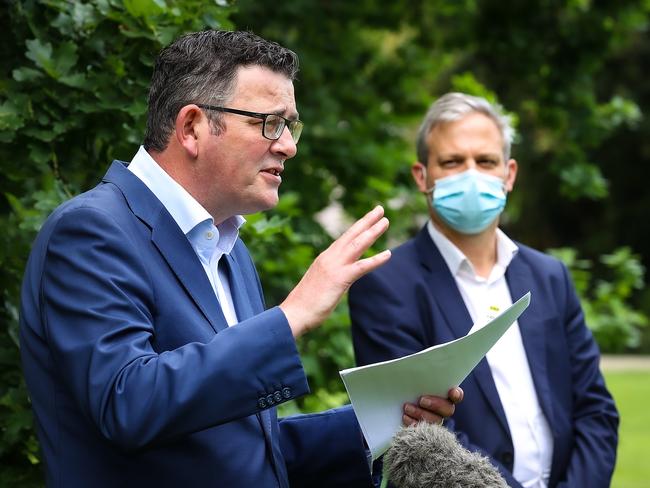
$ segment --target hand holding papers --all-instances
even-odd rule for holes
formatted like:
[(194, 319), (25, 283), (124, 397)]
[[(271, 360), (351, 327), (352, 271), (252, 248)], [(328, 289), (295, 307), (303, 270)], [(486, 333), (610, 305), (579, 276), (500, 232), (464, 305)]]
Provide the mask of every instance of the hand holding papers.
[(404, 402), (414, 402), (421, 394), (430, 394), (445, 397), (449, 389), (459, 385), (519, 316), (528, 307), (530, 300), (530, 291), (511, 306), (480, 329), (471, 332), (463, 337), (447, 343), (434, 346), (414, 354), (397, 359), (345, 370), (340, 373), (365, 438), (374, 459), (382, 455), (388, 448), (394, 435), (401, 428), (402, 409)]

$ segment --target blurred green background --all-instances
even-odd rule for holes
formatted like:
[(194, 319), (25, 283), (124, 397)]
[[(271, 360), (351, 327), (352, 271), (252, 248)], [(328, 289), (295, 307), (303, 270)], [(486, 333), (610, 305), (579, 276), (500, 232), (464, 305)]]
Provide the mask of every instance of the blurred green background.
[(650, 366), (638, 364), (605, 367), (605, 376), (607, 384), (616, 400), (621, 418), (621, 423), (619, 429), (619, 442), (616, 466), (611, 486), (617, 488), (647, 488), (650, 478), (650, 464), (647, 460), (650, 454), (649, 440), (650, 436), (650, 424), (648, 418), (646, 402), (650, 399)]
[[(410, 182), (409, 166), (415, 157), (414, 140), (419, 121), (434, 97), (451, 90), (466, 91), (501, 103), (515, 118), (519, 136), (512, 151), (521, 168), (502, 225), (512, 238), (554, 253), (569, 264), (593, 332), (604, 352), (631, 355), (650, 354), (648, 323), (650, 295), (645, 286), (645, 270), (650, 260), (648, 183), (650, 151), (649, 123), (650, 87), (643, 66), (650, 53), (650, 1), (541, 0), (516, 2), (466, 0), (392, 1), (298, 0), (279, 2), (212, 0), (3, 0), (0, 4), (0, 192), (0, 367), (0, 486), (38, 486), (42, 484), (28, 396), (20, 373), (17, 329), (19, 285), (30, 244), (47, 213), (64, 200), (96, 184), (113, 159), (131, 160), (143, 137), (147, 88), (156, 52), (182, 33), (207, 28), (248, 29), (295, 50), (302, 60), (295, 93), (306, 126), (297, 157), (287, 162), (280, 204), (274, 211), (250, 216), (242, 233), (258, 264), (269, 306), (281, 302), (311, 261), (341, 229), (335, 224), (357, 218), (378, 202), (385, 206), (392, 226), (377, 248), (398, 244), (415, 233), (426, 219), (426, 204)], [(284, 412), (318, 410), (348, 401), (337, 371), (353, 364), (346, 303), (342, 303), (325, 325), (299, 341), (313, 394), (283, 407)], [(650, 398), (647, 371), (609, 371), (606, 376), (622, 413), (620, 458), (613, 487), (647, 486), (649, 448), (645, 404)]]

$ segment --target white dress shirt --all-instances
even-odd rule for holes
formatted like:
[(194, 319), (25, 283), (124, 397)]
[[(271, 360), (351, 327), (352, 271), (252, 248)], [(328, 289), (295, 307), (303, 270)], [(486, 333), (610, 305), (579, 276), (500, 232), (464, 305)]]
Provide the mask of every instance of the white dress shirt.
[[(506, 417), (514, 446), (514, 458), (513, 477), (526, 488), (546, 488), (549, 480), (553, 448), (552, 432), (539, 404), (518, 324), (516, 321), (486, 355)], [(477, 275), (467, 257), (429, 221), (428, 231), (455, 279), (465, 304), (474, 324), (472, 330), (482, 327), (491, 319), (513, 303), (505, 277), (506, 268), (518, 251), (516, 244), (497, 228), (497, 260), (487, 279)]]
[(186, 236), (199, 259), (211, 284), (229, 326), (235, 325), (238, 321), (226, 273), (217, 266), (223, 254), (229, 254), (237, 241), (239, 228), (246, 220), (241, 216), (233, 216), (215, 227), (213, 218), (186, 190), (165, 172), (141, 145), (128, 167), (152, 192), (159, 199)]

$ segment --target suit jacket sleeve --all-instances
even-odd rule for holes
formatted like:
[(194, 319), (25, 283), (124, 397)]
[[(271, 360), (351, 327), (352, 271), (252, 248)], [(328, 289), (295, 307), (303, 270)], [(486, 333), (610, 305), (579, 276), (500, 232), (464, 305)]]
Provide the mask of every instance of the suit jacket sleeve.
[(280, 419), (281, 447), (286, 462), (291, 488), (326, 488), (330, 487), (347, 488), (373, 487), (367, 454), (363, 446), (363, 437), (353, 409), (349, 406), (314, 414), (298, 415)]
[[(284, 314), (277, 306), (220, 332), (206, 335), (210, 340), (191, 342), (170, 350), (156, 350), (153, 345), (156, 337), (157, 290), (166, 284), (154, 283), (147, 267), (149, 263), (141, 248), (144, 241), (133, 238), (133, 231), (108, 213), (95, 208), (80, 207), (63, 213), (53, 224), (42, 254), (43, 274), (38, 285), (41, 314), (53, 367), (85, 416), (93, 422), (105, 437), (126, 448), (140, 448), (152, 443), (163, 442), (256, 413), (259, 393), (276, 389), (278, 385), (291, 388), (293, 396), (305, 393), (308, 388), (292, 335)], [(199, 322), (195, 323), (178, 323), (176, 327), (209, 327), (207, 321)]]
[(349, 305), (352, 328), (352, 335), (356, 361), (359, 366), (397, 358), (420, 351), (432, 344), (433, 337), (428, 333), (430, 328), (425, 325), (420, 318), (422, 311), (416, 296), (411, 296), (412, 291), (417, 293), (417, 287), (412, 285), (404, 289), (401, 285), (406, 285), (392, 273), (371, 273), (363, 277), (353, 284), (349, 292)]
[[(560, 476), (559, 487), (571, 488), (580, 486), (609, 487), (615, 464), (618, 439), (617, 433), (619, 418), (614, 402), (605, 385), (599, 366), (600, 355), (598, 347), (585, 323), (583, 312), (566, 268), (562, 265), (566, 305), (565, 326), (571, 369), (572, 399), (573, 404), (571, 419), (572, 425), (565, 427), (572, 429), (574, 437), (567, 468), (564, 474)], [(548, 419), (552, 424), (555, 419)]]

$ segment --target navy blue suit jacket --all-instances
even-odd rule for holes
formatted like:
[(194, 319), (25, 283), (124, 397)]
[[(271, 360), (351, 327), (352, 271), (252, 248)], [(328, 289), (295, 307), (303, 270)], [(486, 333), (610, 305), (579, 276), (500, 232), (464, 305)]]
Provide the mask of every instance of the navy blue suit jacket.
[(195, 487), (199, 486), (232, 487), (365, 486), (371, 481), (360, 431), (351, 408), (278, 420), (274, 405), (308, 392), (307, 382), (286, 317), (278, 307), (265, 310), (257, 273), (244, 244), (238, 241), (227, 261), (233, 300), (241, 323), (229, 328), (210, 284), (192, 246), (160, 201), (121, 163), (115, 161), (99, 186), (59, 207), (45, 223), (34, 244), (23, 281), (20, 336), (23, 367), (32, 402), (49, 486), (58, 487)]
[[(549, 487), (593, 488), (608, 487), (615, 463), (617, 440), (618, 414), (599, 369), (599, 350), (584, 321), (583, 313), (566, 269), (558, 260), (519, 244), (519, 252), (506, 270), (506, 279), (513, 301), (531, 290), (531, 304), (518, 320), (522, 338), (539, 401), (553, 433), (554, 447)], [(425, 227), (416, 237), (395, 249), (388, 264), (365, 276), (351, 287), (349, 299), (354, 346), (358, 364), (365, 364), (396, 358), (464, 336), (471, 329), (472, 321), (453, 277)], [(505, 415), (488, 363), (485, 357), (462, 384), (466, 397), (447, 424), (466, 447), (488, 455), (506, 478), (510, 486), (520, 486), (511, 475), (514, 454), (512, 441)]]

